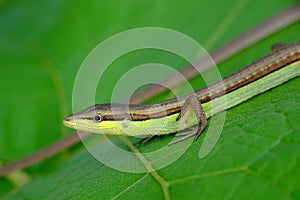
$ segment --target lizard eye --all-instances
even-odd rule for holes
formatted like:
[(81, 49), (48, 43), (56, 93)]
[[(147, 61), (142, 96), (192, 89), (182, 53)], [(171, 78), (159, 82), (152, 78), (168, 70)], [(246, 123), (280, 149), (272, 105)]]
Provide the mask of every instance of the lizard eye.
[(100, 122), (102, 119), (103, 118), (99, 115), (95, 115), (94, 120), (96, 122)]

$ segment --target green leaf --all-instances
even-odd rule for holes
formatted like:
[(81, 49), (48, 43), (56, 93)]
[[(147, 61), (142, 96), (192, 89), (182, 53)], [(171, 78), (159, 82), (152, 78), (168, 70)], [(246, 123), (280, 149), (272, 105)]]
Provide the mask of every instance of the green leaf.
[[(60, 123), (64, 115), (71, 113), (73, 83), (81, 62), (94, 47), (112, 35), (131, 28), (149, 26), (170, 28), (186, 34), (205, 46), (208, 50), (212, 50), (275, 13), (297, 2), (296, 0), (268, 1), (249, 0), (239, 1), (233, 0), (222, 2), (216, 0), (208, 2), (156, 1), (151, 0), (125, 2), (117, 1), (113, 3), (104, 1), (29, 1), (0, 1), (0, 92), (0, 162), (7, 163), (29, 154), (71, 132)], [(115, 170), (96, 160), (80, 146), (26, 171), (33, 179), (21, 188), (13, 187), (14, 182), (7, 178), (1, 178), (1, 194), (4, 199), (159, 199), (167, 198), (174, 199), (300, 199), (300, 104), (300, 78), (295, 79), (253, 98), (226, 112), (226, 122), (219, 140), (216, 145), (206, 157), (200, 159), (198, 155), (205, 136), (200, 137), (182, 156), (169, 166), (150, 173), (128, 173)], [(169, 54), (149, 50), (126, 55), (117, 60), (105, 73), (100, 82), (101, 90), (97, 95), (97, 103), (104, 103), (109, 101), (116, 83), (123, 74), (137, 65), (152, 62), (165, 63), (177, 69), (185, 65), (185, 61)], [(218, 65), (222, 76), (227, 75), (247, 64), (270, 52), (270, 46), (277, 42), (291, 42), (299, 40), (300, 21), (275, 33)], [(174, 136), (162, 136), (138, 147), (138, 151), (147, 152), (164, 147)], [(112, 142), (127, 150), (131, 149), (122, 138), (112, 138)], [(190, 80), (194, 88), (201, 87), (200, 76)], [(109, 151), (112, 160), (122, 160)], [(168, 98), (170, 93), (164, 93), (158, 99)], [(107, 140), (102, 138), (99, 145), (104, 144)], [(93, 146), (92, 140), (88, 145)]]

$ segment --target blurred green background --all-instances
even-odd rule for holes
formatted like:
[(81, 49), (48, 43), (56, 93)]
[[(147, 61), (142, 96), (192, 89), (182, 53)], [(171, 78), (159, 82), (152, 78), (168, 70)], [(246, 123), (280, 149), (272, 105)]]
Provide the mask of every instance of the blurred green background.
[[(102, 41), (115, 34), (132, 28), (148, 26), (162, 27), (176, 30), (190, 36), (204, 46), (208, 51), (212, 50), (263, 20), (299, 1), (293, 0), (261, 1), (257, 0), (197, 1), (162, 0), (104, 1), (61, 1), (55, 0), (29, 1), (9, 1), (1, 0), (0, 6), (0, 163), (4, 164), (23, 157), (56, 140), (73, 131), (62, 126), (61, 122), (64, 116), (72, 112), (72, 89), (75, 77), (81, 63), (90, 51)], [(203, 138), (198, 139), (181, 158), (171, 165), (157, 172), (165, 182), (163, 187), (149, 174), (132, 174), (116, 171), (98, 162), (79, 145), (22, 172), (29, 182), (24, 187), (18, 187), (18, 178), (5, 177), (0, 179), (0, 196), (4, 199), (114, 199), (164, 199), (163, 189), (167, 191), (171, 199), (239, 199), (243, 198), (286, 199), (300, 199), (300, 99), (299, 90), (300, 82), (299, 77), (228, 111), (224, 130), (216, 146), (210, 154), (202, 160), (197, 157)], [(271, 45), (277, 42), (291, 42), (299, 40), (300, 22), (296, 22), (257, 43), (218, 65), (222, 74), (226, 75), (268, 53)], [(97, 103), (109, 102), (114, 85), (122, 74), (138, 64), (153, 62), (164, 62), (177, 69), (184, 66), (184, 62), (166, 54), (149, 51), (117, 61), (112, 68), (107, 71), (102, 81), (105, 85), (97, 96)], [(156, 139), (140, 147), (141, 152), (167, 143), (171, 136)], [(191, 81), (194, 87), (198, 88), (198, 77)], [(116, 138), (116, 143), (123, 143)]]

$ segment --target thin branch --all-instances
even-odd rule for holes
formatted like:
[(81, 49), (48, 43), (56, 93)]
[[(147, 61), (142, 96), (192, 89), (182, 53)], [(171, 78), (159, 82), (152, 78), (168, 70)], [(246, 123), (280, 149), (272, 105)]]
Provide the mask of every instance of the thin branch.
[(15, 161), (4, 166), (0, 168), (0, 177), (12, 171), (28, 167), (54, 155), (69, 147), (74, 145), (80, 142), (81, 139), (86, 137), (90, 135), (87, 133), (82, 133), (81, 131), (80, 135), (81, 137), (78, 136), (77, 132), (74, 132), (58, 140), (49, 145), (30, 155)]
[[(162, 92), (167, 88), (171, 88), (182, 83), (182, 78), (178, 77), (178, 74), (185, 76), (186, 79), (189, 79), (210, 68), (212, 64), (211, 60), (212, 58), (215, 63), (219, 63), (242, 50), (258, 41), (275, 32), (295, 22), (300, 19), (300, 3), (296, 3), (296, 4), (274, 15), (258, 24), (230, 41), (222, 46), (211, 52), (209, 56), (204, 56), (194, 63), (187, 66), (183, 68), (177, 72), (157, 82), (157, 84), (150, 85), (149, 87), (136, 93), (130, 98), (130, 102), (133, 103), (142, 102), (150, 99)], [(160, 86), (163, 85), (164, 87)]]

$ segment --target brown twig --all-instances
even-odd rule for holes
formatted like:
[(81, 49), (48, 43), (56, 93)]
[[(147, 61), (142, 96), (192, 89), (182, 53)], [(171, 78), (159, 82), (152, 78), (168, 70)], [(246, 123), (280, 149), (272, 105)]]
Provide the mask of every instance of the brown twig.
[[(167, 88), (165, 87), (170, 88), (180, 84), (183, 80), (177, 74), (184, 75), (187, 80), (210, 68), (212, 64), (211, 57), (215, 63), (219, 63), (224, 60), (235, 54), (245, 48), (267, 36), (296, 21), (300, 19), (300, 3), (296, 3), (296, 4), (274, 15), (258, 24), (215, 50), (211, 52), (209, 56), (202, 57), (198, 61), (183, 68), (176, 73), (171, 75), (160, 81), (156, 84), (151, 85), (147, 88), (136, 93), (130, 98), (130, 102), (141, 102), (145, 101), (162, 92)], [(164, 87), (160, 86), (163, 85)]]
[(0, 168), (0, 177), (14, 170), (25, 168), (41, 161), (56, 154), (61, 151), (80, 142), (81, 139), (86, 137), (90, 135), (87, 133), (81, 133), (80, 138), (77, 133), (78, 132), (74, 132), (64, 137), (45, 147), (30, 155), (13, 162), (6, 165)]

